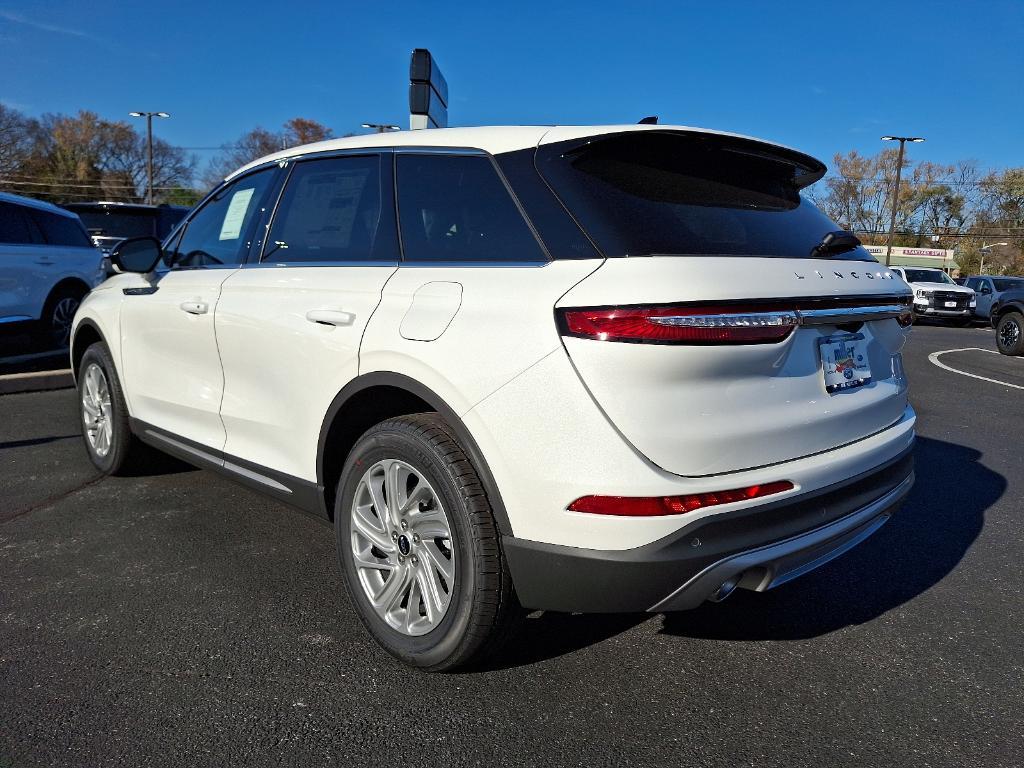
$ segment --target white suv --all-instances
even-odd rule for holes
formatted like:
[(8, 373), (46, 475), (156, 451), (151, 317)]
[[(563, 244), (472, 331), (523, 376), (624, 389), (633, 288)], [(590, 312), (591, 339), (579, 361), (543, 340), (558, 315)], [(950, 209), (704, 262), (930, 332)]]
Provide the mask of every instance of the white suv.
[(451, 128), (353, 137), (288, 150), (243, 167), (212, 193), (162, 245), (147, 239), (128, 240), (113, 253), (122, 270), (82, 304), (72, 344), (87, 448), (95, 465), (109, 473), (146, 460), (143, 443), (217, 471), (334, 523), (344, 577), (357, 613), (381, 646), (410, 664), (436, 671), (465, 665), (492, 649), (520, 609), (596, 612), (681, 610), (724, 598), (737, 587), (763, 591), (813, 569), (865, 539), (888, 519), (913, 483), (914, 422), (900, 356), (911, 314), (908, 289), (798, 193), (826, 171), (820, 162), (794, 150), (733, 135), (675, 126)]
[(67, 345), (74, 315), (84, 295), (105, 277), (102, 254), (95, 248), (77, 215), (42, 201), (0, 192), (0, 324), (33, 323), (44, 343), (50, 346), (62, 347)]
[(908, 283), (914, 294), (914, 315), (944, 320), (951, 320), (958, 325), (969, 325), (976, 309), (977, 296), (972, 288), (959, 285), (941, 269), (913, 267), (890, 267), (891, 270)]

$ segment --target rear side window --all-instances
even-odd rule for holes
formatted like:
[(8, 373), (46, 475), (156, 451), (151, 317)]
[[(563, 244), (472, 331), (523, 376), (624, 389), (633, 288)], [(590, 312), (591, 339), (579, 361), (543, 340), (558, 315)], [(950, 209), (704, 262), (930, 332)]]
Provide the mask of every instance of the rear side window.
[[(579, 141), (563, 142), (538, 148), (537, 169), (606, 256), (707, 255), (807, 258), (826, 234), (840, 228), (800, 194), (800, 189), (823, 175), (825, 166), (805, 155), (747, 140), (697, 133), (635, 131)], [(874, 260), (862, 247), (830, 258)]]
[(345, 262), (370, 260), (374, 252), (375, 240), (381, 217), (381, 185), (379, 156), (370, 155), (306, 161), (296, 165), (285, 187), (265, 248), (263, 260), (270, 263)]
[(31, 244), (39, 242), (39, 236), (34, 233), (34, 226), (28, 216), (28, 212), (25, 206), (0, 201), (0, 244)]
[(171, 256), (173, 267), (199, 267), (238, 264), (245, 260), (251, 243), (252, 229), (266, 202), (266, 198), (278, 168), (274, 167), (256, 172), (227, 185), (206, 201), (187, 224), (183, 236), (179, 239)]
[(489, 158), (477, 155), (399, 154), (397, 158), (398, 206), (404, 260), (416, 262), (546, 262), (547, 258)]
[(53, 245), (72, 247), (92, 247), (92, 243), (79, 219), (45, 211), (35, 209), (30, 212), (46, 243)]

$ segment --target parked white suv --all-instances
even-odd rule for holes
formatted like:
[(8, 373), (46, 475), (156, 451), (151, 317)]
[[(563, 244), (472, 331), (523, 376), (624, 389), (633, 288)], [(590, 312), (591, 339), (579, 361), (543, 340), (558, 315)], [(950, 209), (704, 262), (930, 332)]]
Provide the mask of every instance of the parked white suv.
[(88, 296), (77, 318), (72, 351), (87, 447), (95, 466), (112, 473), (146, 460), (142, 443), (220, 471), (240, 482), (333, 522), (344, 576), (358, 615), (383, 647), (410, 664), (437, 671), (467, 664), (493, 649), (520, 608), (580, 612), (674, 611), (725, 598), (736, 587), (764, 591), (819, 566), (865, 539), (889, 518), (911, 486), (914, 426), (901, 359), (912, 299), (905, 286), (798, 193), (825, 173), (822, 163), (792, 149), (737, 136), (679, 126), (452, 128), (355, 137), (290, 149), (243, 167), (201, 203), (167, 241), (129, 240), (114, 251), (121, 273)]
[(896, 273), (909, 284), (914, 293), (914, 311), (916, 315), (945, 320), (950, 320), (959, 325), (967, 325), (971, 323), (977, 300), (975, 291), (971, 288), (959, 285), (941, 269), (912, 267), (890, 267), (891, 271)]
[(94, 247), (79, 218), (74, 214), (45, 202), (11, 194), (0, 192), (0, 324), (32, 323), (44, 343), (58, 347), (67, 346), (73, 317), (84, 295), (105, 277), (100, 251)]

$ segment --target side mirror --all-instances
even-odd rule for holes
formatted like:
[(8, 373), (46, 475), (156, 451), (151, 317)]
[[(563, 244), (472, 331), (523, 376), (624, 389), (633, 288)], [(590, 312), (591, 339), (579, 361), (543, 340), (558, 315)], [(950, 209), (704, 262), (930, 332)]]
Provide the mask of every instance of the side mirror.
[(111, 262), (123, 272), (129, 272), (146, 274), (153, 271), (163, 255), (160, 241), (152, 237), (137, 237), (123, 240), (116, 245), (110, 255)]
[(993, 292), (991, 287), (986, 284), (980, 287), (979, 292), (982, 294), (990, 294)]

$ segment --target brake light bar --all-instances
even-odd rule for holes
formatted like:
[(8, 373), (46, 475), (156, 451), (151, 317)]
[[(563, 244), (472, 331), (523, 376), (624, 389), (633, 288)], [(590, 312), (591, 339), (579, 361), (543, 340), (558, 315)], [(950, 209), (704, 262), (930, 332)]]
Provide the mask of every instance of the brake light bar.
[(789, 305), (746, 304), (711, 306), (606, 307), (560, 309), (559, 316), (563, 335), (607, 341), (666, 344), (745, 344), (776, 343), (785, 339), (799, 325), (840, 325), (894, 318), (905, 325), (912, 319), (909, 301), (899, 297), (885, 297), (882, 302), (835, 300), (829, 302), (795, 301)]
[(715, 307), (697, 308), (670, 307), (640, 308), (566, 309), (561, 313), (567, 335), (610, 341), (707, 344), (738, 343), (773, 343), (785, 339), (798, 324), (799, 318), (794, 310), (769, 310), (757, 307)]
[(712, 492), (674, 496), (652, 497), (587, 496), (574, 500), (567, 510), (593, 514), (616, 516), (645, 517), (683, 514), (707, 507), (749, 500), (792, 490), (795, 486), (791, 481), (777, 481), (770, 483), (750, 486), (743, 488)]

